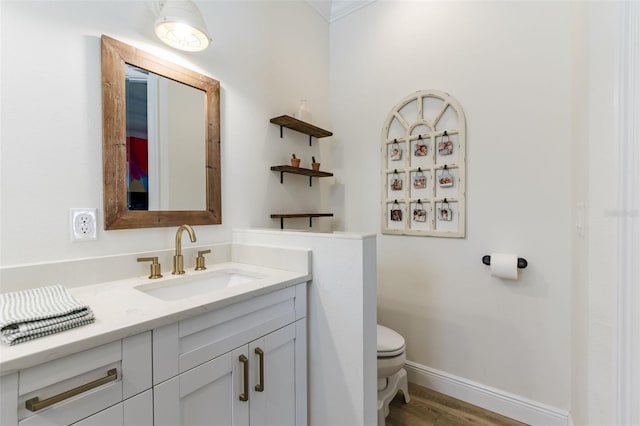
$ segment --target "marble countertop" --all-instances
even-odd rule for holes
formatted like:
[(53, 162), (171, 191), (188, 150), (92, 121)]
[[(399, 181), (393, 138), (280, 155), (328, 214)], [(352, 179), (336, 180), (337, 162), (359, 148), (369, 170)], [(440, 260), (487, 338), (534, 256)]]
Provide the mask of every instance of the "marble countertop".
[[(90, 306), (96, 317), (95, 323), (62, 332), (12, 346), (0, 343), (0, 376), (35, 365), (143, 332), (283, 288), (311, 280), (311, 274), (234, 262), (225, 262), (212, 265), (205, 271), (187, 271), (185, 275), (174, 276), (169, 273), (156, 280), (150, 280), (146, 276), (70, 288), (69, 292), (82, 303)], [(230, 268), (239, 269), (266, 276), (243, 284), (173, 301), (164, 301), (135, 289), (142, 284), (168, 282), (175, 280), (189, 280), (196, 276), (205, 277), (209, 273)]]

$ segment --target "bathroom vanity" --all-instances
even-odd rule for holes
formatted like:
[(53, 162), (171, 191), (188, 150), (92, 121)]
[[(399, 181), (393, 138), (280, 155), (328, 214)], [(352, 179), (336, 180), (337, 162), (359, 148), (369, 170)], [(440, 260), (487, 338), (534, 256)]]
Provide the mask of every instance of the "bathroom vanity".
[[(186, 275), (177, 278), (171, 274), (172, 249), (0, 268), (2, 291), (13, 291), (55, 283), (63, 284), (76, 299), (90, 305), (96, 316), (96, 323), (13, 346), (0, 345), (0, 425), (59, 424), (133, 425), (194, 423), (217, 404), (214, 420), (230, 414), (251, 424), (268, 423), (270, 415), (289, 413), (283, 406), (296, 408), (293, 423), (278, 417), (272, 424), (348, 425), (369, 425), (377, 422), (376, 366), (376, 236), (371, 234), (298, 232), (248, 229), (234, 230), (230, 243), (183, 246)], [(233, 268), (248, 275), (265, 275), (244, 286), (226, 288), (209, 295), (197, 295), (198, 278)], [(99, 379), (112, 379), (108, 372), (115, 368), (118, 378), (34, 413), (26, 409), (26, 400), (37, 396), (41, 400)], [(159, 257), (164, 278), (149, 280), (149, 265), (137, 262), (138, 257)], [(198, 251), (212, 249), (206, 260), (207, 271), (193, 271)], [(248, 402), (239, 399), (244, 390), (244, 364), (239, 358), (243, 354), (248, 360)], [(260, 382), (260, 355), (255, 348), (264, 350), (264, 392), (254, 389)], [(181, 282), (184, 293), (197, 292), (184, 299), (174, 299), (182, 294), (165, 284)], [(290, 397), (292, 382), (295, 387), (295, 402)], [(273, 388), (286, 390), (284, 394), (272, 394)]]
[(155, 280), (139, 277), (68, 289), (73, 296), (92, 307), (97, 318), (96, 323), (14, 346), (2, 346), (0, 424), (5, 425), (194, 425), (198, 424), (245, 425), (271, 424), (292, 425), (307, 425), (307, 333), (306, 329), (307, 283), (310, 279), (308, 250), (298, 250), (294, 258), (307, 260), (307, 265), (287, 270), (234, 262), (215, 264), (205, 271), (189, 271), (183, 276), (168, 276)]

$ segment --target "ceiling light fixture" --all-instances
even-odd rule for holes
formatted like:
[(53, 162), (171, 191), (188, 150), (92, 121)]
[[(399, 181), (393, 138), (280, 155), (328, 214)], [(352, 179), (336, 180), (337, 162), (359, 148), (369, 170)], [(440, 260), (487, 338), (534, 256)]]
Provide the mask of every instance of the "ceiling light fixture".
[(156, 21), (155, 26), (155, 34), (166, 44), (177, 49), (192, 52), (202, 51), (208, 47), (211, 40), (202, 15), (197, 6), (191, 0), (168, 0), (161, 3), (159, 17)]

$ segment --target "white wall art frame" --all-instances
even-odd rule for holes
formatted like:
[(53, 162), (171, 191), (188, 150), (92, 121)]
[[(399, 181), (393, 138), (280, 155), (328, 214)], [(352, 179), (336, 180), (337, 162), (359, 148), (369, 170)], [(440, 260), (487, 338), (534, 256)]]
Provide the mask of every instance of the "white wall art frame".
[(466, 191), (465, 186), (466, 156), (466, 126), (464, 112), (458, 101), (447, 93), (434, 90), (421, 90), (407, 96), (393, 107), (386, 118), (381, 136), (382, 164), (382, 209), (381, 223), (383, 234), (465, 238)]

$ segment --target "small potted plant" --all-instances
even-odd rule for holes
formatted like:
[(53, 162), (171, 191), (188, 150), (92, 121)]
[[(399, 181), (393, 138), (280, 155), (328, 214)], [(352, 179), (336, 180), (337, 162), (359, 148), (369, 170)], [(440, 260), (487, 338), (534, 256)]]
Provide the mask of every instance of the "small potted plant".
[(300, 166), (300, 162), (301, 160), (297, 158), (295, 154), (292, 154), (291, 165), (294, 167), (298, 167)]
[(312, 162), (311, 167), (312, 165), (312, 170), (317, 171), (321, 170), (320, 169), (320, 163), (316, 162), (316, 160), (314, 156), (312, 156)]

